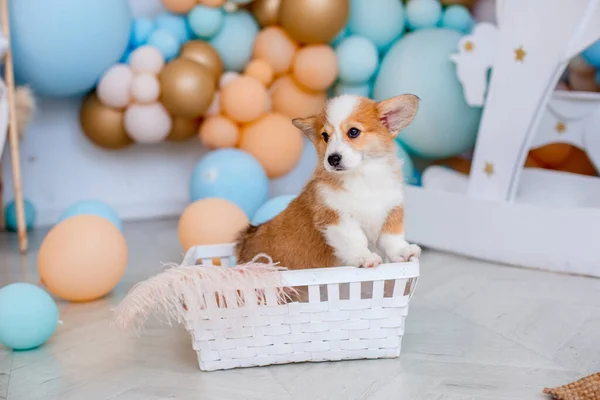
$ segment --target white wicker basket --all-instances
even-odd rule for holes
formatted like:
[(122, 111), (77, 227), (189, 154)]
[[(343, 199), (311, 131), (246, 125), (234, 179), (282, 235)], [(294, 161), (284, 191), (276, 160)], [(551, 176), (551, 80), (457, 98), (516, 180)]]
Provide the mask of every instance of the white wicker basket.
[[(218, 309), (218, 318), (191, 320), (186, 320), (185, 327), (192, 334), (193, 346), (197, 353), (200, 369), (206, 371), (297, 362), (309, 362), (360, 359), (394, 358), (399, 356), (409, 301), (414, 292), (419, 272), (418, 260), (405, 263), (387, 264), (371, 269), (348, 267), (282, 271), (283, 283), (287, 286), (308, 288), (308, 302), (277, 303), (275, 289), (266, 291), (266, 305), (260, 305), (250, 302), (241, 309)], [(223, 266), (229, 266), (234, 252), (233, 245), (200, 246), (190, 249), (182, 265), (211, 264), (213, 259), (219, 258)]]

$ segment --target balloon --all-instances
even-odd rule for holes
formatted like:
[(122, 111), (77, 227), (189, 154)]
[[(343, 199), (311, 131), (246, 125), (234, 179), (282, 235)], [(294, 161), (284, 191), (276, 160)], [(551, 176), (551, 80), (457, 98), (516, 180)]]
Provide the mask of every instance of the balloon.
[[(530, 152), (527, 156), (524, 166), (526, 168), (547, 168), (547, 165), (546, 165), (539, 160), (535, 159)], [(469, 173), (468, 171), (467, 174)]]
[(276, 178), (284, 175), (291, 171), (299, 161), (302, 154), (304, 142), (302, 132), (293, 126), (289, 118), (283, 115), (275, 113), (270, 113), (243, 128), (240, 143), (240, 149), (244, 150), (254, 156), (263, 167), (269, 178)]
[(379, 50), (386, 49), (403, 34), (405, 26), (405, 17), (404, 8), (401, 2), (397, 0), (378, 0), (375, 2), (371, 0), (351, 0), (351, 10), (348, 23), (349, 36), (352, 34), (366, 38), (376, 45)]
[(371, 93), (372, 89), (371, 85), (369, 83), (353, 84), (347, 84), (340, 81), (334, 86), (333, 90), (334, 96), (339, 96), (344, 94), (348, 94), (361, 96), (366, 97), (371, 97)]
[(489, 22), (495, 24), (497, 23), (496, 14), (496, 0), (478, 0), (475, 4), (473, 8), (473, 15), (475, 20), (479, 22)]
[(459, 154), (474, 146), (482, 108), (469, 107), (465, 102), (462, 86), (457, 78), (455, 65), (449, 60), (449, 55), (455, 52), (462, 35), (455, 30), (439, 29), (422, 29), (408, 34), (392, 46), (382, 61), (373, 92), (373, 98), (378, 101), (406, 93), (418, 94), (422, 100), (417, 115), (412, 123), (400, 132), (398, 138), (412, 154), (427, 158), (444, 158)]
[(229, 13), (225, 15), (224, 24), (222, 28), (210, 41), (211, 45), (217, 50), (221, 58), (226, 69), (236, 71), (242, 71), (245, 66), (251, 58), (254, 41), (259, 29), (258, 25), (250, 13), (245, 10), (240, 10), (233, 13)]
[(293, 63), (293, 74), (296, 82), (305, 88), (312, 91), (321, 91), (325, 90), (333, 84), (338, 74), (338, 66), (336, 54), (329, 45), (309, 45), (300, 49), (297, 53)]
[(545, 164), (550, 167), (556, 167), (561, 164), (565, 162), (569, 157), (574, 147), (567, 143), (552, 143), (547, 145), (539, 147), (535, 149), (531, 149), (529, 153), (531, 156)]
[[(18, 228), (17, 216), (15, 200), (8, 202), (5, 208), (5, 213), (4, 213), (6, 229), (13, 232), (17, 232)], [(28, 200), (24, 198), (24, 205), (26, 228), (28, 231), (32, 229), (34, 225), (36, 217), (36, 211), (34, 205)]]
[(36, 94), (43, 96), (57, 96), (64, 97), (85, 93), (94, 87), (103, 72), (120, 60), (127, 47), (130, 38), (131, 18), (128, 2), (121, 0), (86, 0), (84, 5), (80, 0), (56, 0), (49, 2), (41, 0), (20, 0), (11, 3), (10, 7), (12, 52), (17, 80), (28, 83)]
[(127, 264), (127, 245), (124, 237), (114, 225), (104, 218), (94, 215), (79, 215), (67, 219), (54, 226), (43, 240), (38, 255), (38, 271), (41, 279), (49, 291), (56, 296), (71, 301), (88, 301), (98, 299), (112, 290), (124, 274)]
[(156, 16), (155, 19), (156, 29), (163, 29), (167, 31), (173, 35), (178, 41), (180, 45), (188, 41), (191, 37), (191, 33), (189, 28), (187, 24), (186, 17), (182, 15), (176, 15), (168, 13), (164, 13)]
[(466, 7), (472, 7), (475, 2), (475, 0), (441, 0), (441, 3), (446, 6), (457, 5), (462, 5)]
[(138, 47), (142, 46), (146, 44), (150, 36), (156, 27), (154, 21), (149, 18), (136, 18), (133, 22), (132, 28), (131, 39), (131, 43), (134, 47)]
[(352, 36), (341, 41), (337, 48), (335, 53), (338, 59), (339, 79), (345, 83), (350, 84), (362, 84), (368, 82), (376, 71), (379, 63), (379, 57), (377, 47), (370, 41), (364, 37), (356, 36)]
[(593, 164), (587, 155), (584, 151), (576, 147), (572, 147), (569, 157), (562, 163), (556, 166), (554, 169), (561, 171), (591, 176), (597, 176), (598, 172)]
[(253, 78), (259, 81), (267, 88), (272, 82), (274, 77), (274, 73), (273, 69), (270, 64), (266, 61), (261, 59), (256, 59), (251, 61), (246, 67), (244, 74)]
[(442, 12), (442, 5), (436, 0), (411, 0), (407, 3), (406, 10), (406, 14), (409, 27), (413, 30), (428, 28), (432, 28), (436, 26), (440, 20)]
[(77, 202), (69, 206), (60, 216), (58, 221), (59, 223), (69, 218), (79, 215), (95, 215), (104, 218), (113, 224), (119, 231), (123, 232), (123, 224), (117, 212), (110, 205), (98, 200), (88, 200), (90, 199)]
[(220, 109), (220, 92), (215, 92), (215, 94), (211, 103), (211, 104), (207, 110), (204, 115), (205, 117), (220, 114), (221, 110)]
[(209, 149), (214, 149), (232, 147), (236, 145), (239, 139), (239, 128), (233, 121), (226, 117), (219, 115), (214, 115), (205, 119), (200, 128), (199, 135), (200, 139), (205, 147)]
[(156, 29), (150, 36), (148, 40), (148, 45), (152, 46), (158, 49), (163, 55), (166, 60), (170, 60), (177, 56), (180, 50), (181, 45), (177, 38), (170, 32), (165, 29)]
[(189, 12), (196, 4), (198, 0), (162, 0), (165, 7), (170, 11), (174, 13), (181, 14), (185, 14)]
[(201, 118), (193, 119), (186, 119), (179, 117), (175, 117), (172, 123), (172, 127), (170, 132), (166, 139), (172, 142), (178, 142), (185, 141), (198, 134), (199, 126), (200, 128)]
[(124, 126), (124, 111), (109, 107), (102, 104), (94, 92), (87, 96), (82, 105), (80, 112), (80, 118), (82, 129), (85, 135), (96, 145), (106, 149), (120, 149), (128, 146), (133, 143), (132, 139), (128, 136)]
[(587, 62), (597, 68), (600, 68), (600, 39), (591, 45), (583, 51), (582, 56)]
[(131, 86), (131, 96), (135, 102), (146, 104), (155, 102), (158, 100), (160, 93), (160, 84), (156, 76), (149, 74), (138, 74), (133, 79)]
[(0, 289), (0, 335), (0, 343), (11, 349), (18, 350), (27, 350), (35, 348), (43, 344), (52, 336), (56, 329), (59, 317), (58, 309), (52, 297), (44, 290), (34, 285), (27, 283), (13, 283)]
[(272, 110), (285, 115), (290, 118), (305, 117), (317, 114), (320, 112), (325, 104), (326, 98), (325, 92), (308, 92), (299, 87), (289, 75), (284, 75), (272, 84)]
[(116, 64), (105, 72), (99, 82), (96, 90), (98, 97), (105, 105), (116, 108), (123, 108), (128, 105), (131, 99), (130, 96), (130, 89), (133, 77), (133, 73), (128, 65), (124, 64)]
[(294, 195), (284, 195), (276, 197), (270, 199), (257, 210), (252, 219), (252, 225), (256, 226), (260, 225), (269, 221), (275, 217), (288, 207), (288, 205), (297, 197)]
[(299, 161), (292, 171), (282, 177), (270, 180), (270, 191), (271, 195), (294, 194), (296, 195), (300, 193), (306, 184), (311, 178), (316, 167), (321, 160), (319, 160), (314, 146), (308, 138), (304, 138), (304, 148), (303, 153)]
[(332, 40), (344, 26), (346, 24), (350, 11), (350, 7), (349, 0), (305, 0), (303, 1), (282, 1), (280, 8), (279, 16), (281, 25), (290, 36), (300, 43), (311, 44), (326, 43)]
[(276, 74), (281, 74), (288, 71), (291, 67), (293, 59), (299, 46), (289, 36), (284, 30), (279, 27), (274, 26), (263, 29), (258, 35), (254, 45), (253, 54), (255, 59), (261, 59), (267, 61), (272, 67)]
[(278, 19), (279, 11), (282, 0), (254, 0), (250, 6), (250, 11), (261, 26), (265, 27), (266, 26), (276, 25), (278, 23)]
[(351, 34), (350, 30), (349, 29), (347, 24), (336, 36), (330, 43), (331, 46), (335, 47), (344, 39), (350, 36)]
[(221, 75), (219, 82), (219, 87), (222, 91), (225, 87), (226, 86), (238, 78), (240, 75), (239, 73), (231, 71), (227, 71)]
[(268, 92), (264, 85), (259, 81), (249, 76), (240, 76), (222, 89), (220, 94), (221, 104), (221, 108), (223, 112), (237, 122), (249, 122), (257, 119), (267, 111)]
[(184, 211), (179, 219), (178, 228), (178, 234), (182, 246), (186, 251), (193, 246), (201, 245), (231, 243), (234, 242), (237, 236), (249, 223), (248, 218), (240, 208), (228, 200), (216, 198), (209, 198), (207, 199), (199, 200), (189, 205)]
[(160, 75), (161, 91), (162, 92), (161, 99), (167, 110), (176, 116), (187, 118), (196, 118), (203, 115), (210, 105), (215, 91), (215, 84), (214, 77), (210, 70), (198, 63), (186, 58), (179, 58), (166, 65)]
[(129, 63), (133, 72), (138, 73), (147, 73), (155, 75), (159, 74), (165, 64), (165, 59), (162, 53), (157, 48), (150, 46), (142, 46), (133, 51), (130, 56)]
[(231, 201), (243, 210), (247, 216), (252, 216), (256, 211), (267, 199), (269, 182), (266, 174), (259, 162), (246, 152), (236, 149), (220, 149), (208, 153), (202, 157), (194, 169), (191, 177), (190, 188), (190, 198), (192, 202), (200, 199), (216, 197)]
[(129, 106), (125, 112), (124, 124), (128, 134), (133, 140), (139, 143), (156, 143), (162, 141), (168, 136), (172, 126), (171, 118), (165, 108), (161, 103), (156, 102), (148, 104), (136, 104)]
[(224, 13), (223, 9), (219, 8), (210, 7), (202, 5), (196, 5), (188, 15), (187, 18), (188, 23), (192, 31), (200, 38), (208, 39), (216, 35), (223, 26), (225, 13)]
[(226, 2), (226, 0), (198, 0), (198, 1), (200, 4), (205, 5), (209, 7), (219, 7), (223, 6)]
[(443, 27), (456, 30), (463, 33), (469, 33), (474, 25), (474, 21), (470, 13), (467, 8), (462, 5), (453, 5), (446, 8), (443, 13), (441, 23)]
[(219, 79), (223, 72), (223, 63), (217, 51), (207, 42), (199, 40), (195, 40), (185, 43), (183, 46), (180, 53), (180, 57), (194, 61), (202, 65), (212, 73), (216, 81)]

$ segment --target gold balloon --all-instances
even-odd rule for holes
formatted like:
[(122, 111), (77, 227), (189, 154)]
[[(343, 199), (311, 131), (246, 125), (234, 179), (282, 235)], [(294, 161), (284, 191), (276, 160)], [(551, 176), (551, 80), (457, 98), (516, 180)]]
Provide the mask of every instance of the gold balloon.
[(341, 30), (345, 25), (348, 19), (350, 6), (348, 0), (287, 0), (281, 2), (279, 16), (280, 24), (290, 36), (299, 42), (307, 44), (311, 44), (326, 43), (332, 40)]
[(223, 72), (223, 63), (217, 51), (207, 42), (199, 40), (193, 40), (185, 43), (180, 50), (180, 58), (184, 58), (189, 59), (205, 66), (214, 76), (215, 81), (218, 81)]
[(167, 138), (168, 141), (177, 142), (185, 141), (198, 134), (201, 122), (201, 118), (193, 119), (184, 119), (186, 118), (175, 117), (173, 120), (172, 128)]
[(269, 26), (277, 24), (279, 19), (278, 17), (280, 6), (283, 0), (255, 0), (249, 4), (249, 8), (251, 12), (262, 27)]
[(441, 3), (446, 6), (453, 5), (462, 5), (466, 7), (472, 7), (474, 3), (474, 0), (441, 0)]
[(133, 140), (127, 135), (124, 125), (124, 111), (106, 106), (99, 100), (95, 92), (87, 96), (82, 105), (80, 112), (80, 120), (82, 128), (86, 136), (95, 144), (106, 149), (119, 149), (124, 148), (132, 144)]
[(161, 100), (163, 104), (170, 113), (177, 117), (192, 119), (202, 116), (210, 106), (215, 92), (215, 84), (214, 77), (210, 70), (201, 64), (185, 58), (178, 58), (166, 65), (159, 75), (161, 86)]

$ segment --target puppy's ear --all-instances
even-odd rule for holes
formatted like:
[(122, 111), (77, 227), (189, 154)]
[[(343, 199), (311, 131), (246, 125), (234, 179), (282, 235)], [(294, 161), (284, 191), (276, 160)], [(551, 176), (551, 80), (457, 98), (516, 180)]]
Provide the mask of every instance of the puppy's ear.
[(292, 124), (299, 129), (314, 143), (317, 136), (315, 129), (316, 116), (309, 116), (311, 117), (300, 118), (296, 118), (292, 120)]
[(394, 137), (396, 137), (400, 131), (411, 123), (416, 114), (420, 100), (417, 96), (410, 94), (404, 94), (381, 101), (377, 103), (378, 110), (380, 119)]

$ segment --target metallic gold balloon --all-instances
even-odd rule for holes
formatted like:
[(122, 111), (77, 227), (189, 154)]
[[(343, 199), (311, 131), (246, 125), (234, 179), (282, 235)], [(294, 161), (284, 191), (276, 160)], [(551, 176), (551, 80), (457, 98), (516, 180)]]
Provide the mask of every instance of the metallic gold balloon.
[(198, 134), (200, 125), (202, 120), (201, 118), (192, 119), (188, 119), (177, 117), (176, 116), (173, 120), (172, 128), (167, 139), (168, 141), (175, 142), (180, 142), (185, 141)]
[(280, 24), (290, 36), (299, 42), (309, 44), (326, 43), (330, 41), (339, 33), (346, 23), (348, 18), (350, 9), (349, 0), (287, 0), (281, 2), (279, 16)]
[(254, 16), (258, 22), (262, 27), (274, 25), (278, 24), (279, 17), (278, 17), (280, 6), (283, 0), (254, 0), (249, 6), (250, 11)]
[(200, 40), (193, 40), (185, 43), (182, 47), (180, 51), (179, 57), (189, 59), (205, 66), (214, 76), (215, 81), (218, 81), (223, 72), (223, 63), (217, 51), (207, 42)]
[(82, 105), (80, 112), (80, 120), (82, 128), (86, 136), (95, 144), (106, 149), (119, 149), (124, 148), (132, 144), (133, 140), (127, 135), (124, 125), (124, 111), (106, 106), (100, 101), (94, 92), (87, 96)]
[(177, 117), (192, 119), (202, 116), (210, 106), (215, 92), (215, 82), (214, 77), (210, 70), (203, 65), (186, 58), (179, 58), (172, 61), (164, 67), (159, 76), (161, 87), (161, 101), (170, 113)]

